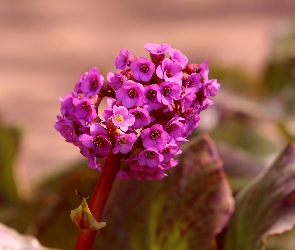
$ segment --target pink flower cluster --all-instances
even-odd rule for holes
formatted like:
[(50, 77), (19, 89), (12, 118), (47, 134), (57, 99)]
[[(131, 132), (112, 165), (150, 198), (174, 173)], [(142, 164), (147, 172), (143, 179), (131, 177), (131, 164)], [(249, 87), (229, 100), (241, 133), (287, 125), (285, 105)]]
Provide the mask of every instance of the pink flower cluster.
[[(80, 148), (81, 154), (88, 158), (88, 164), (90, 168), (102, 170), (101, 159), (106, 158), (110, 151), (114, 154), (120, 154), (121, 165), (116, 177), (127, 179), (133, 178), (143, 180), (161, 179), (168, 174), (164, 173), (170, 168), (176, 166), (177, 162), (173, 157), (181, 152), (179, 147), (199, 124), (199, 113), (214, 103), (209, 98), (216, 95), (220, 86), (215, 79), (208, 79), (208, 60), (201, 64), (188, 64), (187, 57), (167, 44), (154, 44), (148, 43), (143, 47), (150, 53), (150, 59), (133, 55), (127, 49), (121, 49), (115, 61), (116, 68), (120, 70), (115, 73), (111, 72), (107, 74), (107, 80), (105, 80), (97, 68), (92, 68), (81, 77), (75, 87), (74, 91), (64, 97), (61, 101), (61, 116), (57, 116), (55, 127), (67, 141)], [(101, 101), (106, 96), (108, 108), (103, 111), (102, 118), (98, 116), (97, 111)]]

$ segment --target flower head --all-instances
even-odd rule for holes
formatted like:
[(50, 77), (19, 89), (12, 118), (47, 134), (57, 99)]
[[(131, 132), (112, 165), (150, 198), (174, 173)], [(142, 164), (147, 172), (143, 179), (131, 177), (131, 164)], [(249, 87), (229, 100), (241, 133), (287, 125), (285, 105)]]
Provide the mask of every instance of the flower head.
[[(123, 179), (154, 180), (159, 180), (167, 176), (166, 171), (179, 163), (172, 158), (181, 152), (180, 146), (200, 123), (200, 113), (214, 103), (210, 98), (216, 95), (220, 87), (216, 79), (209, 79), (209, 73), (208, 60), (201, 64), (189, 63), (187, 57), (167, 44), (159, 44), (147, 43), (144, 47), (149, 53), (150, 59), (131, 54), (129, 50), (122, 48), (115, 60), (115, 65), (119, 72), (109, 72), (105, 80), (97, 68), (92, 68), (81, 76), (75, 86), (74, 91), (66, 95), (61, 100), (61, 116), (57, 116), (57, 120), (54, 127), (66, 140), (79, 148), (82, 155), (87, 158), (89, 167), (101, 171), (104, 166), (100, 164), (101, 160), (107, 157), (110, 152), (120, 157), (120, 166), (116, 176)], [(105, 97), (107, 101), (107, 106), (100, 117), (97, 112), (100, 104)]]

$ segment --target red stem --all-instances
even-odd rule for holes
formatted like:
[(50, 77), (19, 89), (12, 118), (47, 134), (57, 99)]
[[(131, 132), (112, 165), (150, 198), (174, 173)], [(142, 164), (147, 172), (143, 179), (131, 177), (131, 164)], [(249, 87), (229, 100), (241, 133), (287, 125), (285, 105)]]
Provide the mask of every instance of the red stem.
[[(119, 169), (120, 162), (120, 158), (119, 154), (115, 155), (111, 152), (110, 152), (106, 159), (106, 161), (99, 179), (97, 183), (90, 201), (89, 208), (91, 212), (95, 219), (99, 222), (101, 219), (102, 213), (115, 178), (116, 174)], [(75, 248), (75, 250), (91, 250), (96, 236), (97, 230), (85, 229), (80, 229)]]

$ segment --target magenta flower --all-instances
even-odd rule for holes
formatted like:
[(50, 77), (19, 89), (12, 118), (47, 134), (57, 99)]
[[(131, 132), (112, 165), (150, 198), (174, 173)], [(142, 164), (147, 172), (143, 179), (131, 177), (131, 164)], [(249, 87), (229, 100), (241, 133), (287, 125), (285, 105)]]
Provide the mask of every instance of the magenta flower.
[(138, 164), (142, 166), (148, 165), (146, 166), (153, 168), (159, 165), (159, 163), (163, 161), (164, 158), (163, 155), (162, 155), (158, 153), (157, 149), (150, 147), (145, 150), (139, 153), (138, 158)]
[(171, 49), (169, 50), (170, 58), (173, 62), (175, 62), (179, 63), (182, 69), (185, 68), (185, 67), (188, 62), (188, 60), (186, 56), (182, 54), (179, 50), (173, 49)]
[(126, 69), (127, 66), (130, 61), (130, 52), (127, 50), (123, 48), (120, 51), (120, 52), (115, 61), (116, 69), (122, 69), (122, 70)]
[(181, 109), (183, 113), (186, 109), (191, 107), (194, 102), (194, 101), (196, 98), (196, 94), (192, 92), (190, 92), (189, 90), (185, 92), (180, 100), (181, 108)]
[(143, 141), (143, 146), (146, 148), (152, 147), (157, 149), (158, 150), (162, 150), (165, 148), (166, 144), (169, 140), (169, 135), (165, 130), (164, 132), (163, 126), (159, 124), (156, 124), (151, 127), (152, 128), (147, 128), (141, 131), (141, 137)]
[(75, 110), (75, 105), (73, 103), (73, 98), (78, 98), (76, 94), (75, 93), (71, 93), (67, 95), (66, 94), (62, 100), (60, 97), (61, 106), (60, 110), (63, 117), (69, 117), (71, 118)]
[(214, 104), (214, 102), (208, 98), (206, 98), (204, 99), (199, 101), (197, 100), (194, 101), (194, 104), (197, 108), (199, 112), (203, 111), (204, 110), (210, 106)]
[(125, 81), (125, 76), (123, 76), (120, 72), (118, 73), (109, 72), (107, 75), (107, 79), (109, 82), (111, 87), (115, 90), (117, 90), (122, 87), (122, 86)]
[(174, 157), (176, 155), (181, 153), (181, 150), (179, 150), (179, 146), (176, 144), (174, 144), (170, 143), (172, 144), (167, 144), (167, 145), (163, 151), (161, 152), (163, 156), (163, 161), (161, 162), (165, 163), (169, 162), (173, 156)]
[(172, 138), (176, 141), (181, 141), (185, 140), (183, 137), (184, 134), (186, 129), (186, 125), (183, 122), (186, 120), (183, 118), (178, 118), (174, 117), (166, 124), (165, 129), (165, 130), (169, 135), (172, 140)]
[(62, 136), (66, 139), (66, 142), (68, 142), (72, 143), (77, 146), (78, 146), (78, 143), (79, 139), (76, 133), (75, 128), (75, 124), (73, 120), (70, 120), (57, 116), (58, 121), (55, 123), (54, 128), (58, 131), (59, 131)]
[(155, 109), (156, 110), (160, 109), (163, 105), (161, 103), (161, 95), (159, 91), (159, 85), (155, 84), (151, 84), (151, 85), (144, 87), (145, 103), (148, 104), (146, 109), (150, 111)]
[(132, 127), (132, 128), (137, 129), (141, 128), (150, 124), (151, 120), (151, 117), (149, 116), (149, 112), (145, 109), (139, 107), (135, 107), (137, 108), (131, 109), (130, 108), (129, 113), (133, 115), (135, 117), (135, 121)]
[(111, 117), (112, 120), (115, 126), (119, 127), (123, 132), (125, 132), (127, 131), (129, 127), (133, 125), (135, 121), (135, 117), (128, 112), (127, 108), (126, 108), (122, 106), (116, 107), (118, 106), (113, 106), (113, 114)]
[(92, 150), (94, 155), (101, 158), (106, 157), (110, 149), (111, 144), (107, 134), (107, 130), (100, 124), (99, 123), (95, 123), (90, 126), (90, 135), (84, 134), (80, 136), (80, 138), (81, 144), (87, 148)]
[(180, 65), (167, 58), (163, 60), (162, 64), (157, 67), (156, 72), (157, 76), (161, 79), (163, 79), (166, 81), (170, 81), (175, 82), (179, 84), (182, 84), (181, 77), (182, 79), (182, 73)]
[(93, 107), (90, 99), (86, 97), (82, 97), (84, 98), (78, 99), (74, 98), (73, 101), (75, 108), (74, 114), (78, 121), (85, 125), (87, 123), (96, 118), (97, 116), (96, 110)]
[(199, 114), (197, 109), (192, 108), (188, 108), (184, 113), (185, 117), (185, 123), (187, 126), (187, 130), (185, 134), (184, 133), (184, 137), (186, 137), (191, 134), (192, 131), (197, 127), (198, 127), (200, 118)]
[(200, 79), (200, 75), (196, 73), (192, 73), (187, 79), (185, 85), (186, 83), (186, 88), (190, 90), (190, 92), (194, 92), (195, 93), (199, 91), (202, 87), (203, 85)]
[(220, 84), (217, 83), (216, 79), (212, 79), (214, 80), (207, 81), (204, 85), (203, 89), (205, 96), (209, 97), (211, 96), (215, 96), (217, 93), (220, 87)]
[(169, 105), (172, 103), (173, 99), (176, 100), (178, 100), (180, 97), (180, 87), (177, 83), (171, 82), (163, 82), (160, 86), (159, 90), (161, 94), (161, 102), (165, 105)]
[(80, 138), (82, 148), (83, 146), (89, 151), (87, 152), (91, 152), (91, 156), (95, 156), (101, 158), (103, 158), (107, 156), (109, 151), (110, 151), (110, 142), (107, 136), (105, 135), (100, 135), (98, 134), (94, 136), (90, 136), (86, 134), (82, 134), (79, 138)]
[(92, 68), (85, 77), (80, 84), (80, 90), (88, 97), (96, 95), (100, 90), (103, 84), (104, 80), (103, 76), (101, 75), (100, 74), (97, 68)]
[(208, 67), (209, 61), (207, 60), (205, 61), (200, 65), (199, 70), (201, 72), (199, 72), (205, 79), (206, 82), (208, 80), (209, 70), (209, 65)]
[(116, 93), (116, 98), (123, 103), (123, 104), (126, 108), (130, 108), (134, 106), (140, 106), (143, 104), (144, 98), (143, 100), (144, 93), (144, 89), (142, 85), (140, 83), (129, 80), (123, 84), (122, 88), (118, 89)]
[(114, 147), (113, 149), (113, 153), (116, 154), (120, 152), (123, 154), (125, 154), (129, 153), (133, 145), (137, 138), (136, 134), (130, 133), (132, 134), (124, 134), (117, 136), (116, 142)]
[(97, 157), (91, 156), (92, 157), (88, 157), (88, 166), (93, 169), (96, 169), (101, 168), (101, 165), (97, 163)]
[(167, 44), (163, 44), (159, 45), (161, 44), (146, 43), (144, 46), (144, 48), (152, 54), (157, 55), (164, 54), (170, 50), (171, 46)]
[(116, 175), (116, 176), (118, 179), (131, 180), (132, 178), (129, 170), (127, 173), (127, 171), (119, 169), (119, 170)]
[(131, 63), (130, 68), (133, 72), (133, 75), (136, 80), (146, 82), (150, 80), (154, 72), (155, 68), (154, 64), (150, 61), (147, 59), (143, 57), (141, 57), (136, 60), (135, 60)]

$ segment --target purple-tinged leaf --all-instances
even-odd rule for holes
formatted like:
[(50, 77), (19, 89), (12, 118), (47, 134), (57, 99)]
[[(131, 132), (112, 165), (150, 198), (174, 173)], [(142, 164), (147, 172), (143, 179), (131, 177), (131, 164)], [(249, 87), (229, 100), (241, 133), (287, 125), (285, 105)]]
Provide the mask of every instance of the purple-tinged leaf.
[(102, 218), (108, 222), (108, 226), (98, 232), (96, 249), (103, 249), (106, 245), (108, 249), (139, 249), (143, 250), (156, 249), (197, 249), (208, 250), (215, 249), (215, 235), (220, 232), (227, 223), (233, 210), (233, 200), (227, 180), (222, 168), (222, 164), (218, 156), (214, 145), (210, 137), (206, 135), (197, 139), (193, 139), (182, 149), (184, 152), (178, 166), (168, 172), (168, 176), (160, 181), (147, 181), (143, 182), (133, 181), (117, 181)]
[(264, 239), (269, 235), (282, 233), (293, 228), (295, 223), (295, 143), (290, 143), (281, 155), (270, 168), (264, 171), (239, 193), (236, 199), (235, 212), (227, 229), (219, 236), (220, 250), (234, 250), (238, 249), (251, 250), (264, 249)]

